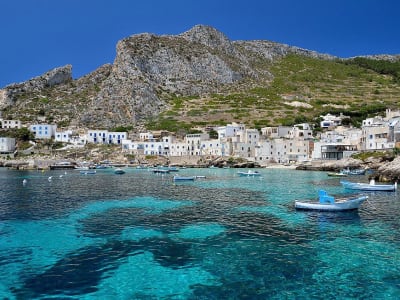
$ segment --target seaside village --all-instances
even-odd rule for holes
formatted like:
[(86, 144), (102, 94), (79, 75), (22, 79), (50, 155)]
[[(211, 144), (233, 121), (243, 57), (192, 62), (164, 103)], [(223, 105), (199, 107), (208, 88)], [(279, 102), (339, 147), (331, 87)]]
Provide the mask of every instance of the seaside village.
[[(308, 123), (291, 126), (266, 127), (259, 130), (245, 127), (245, 125), (233, 123), (225, 126), (209, 128), (218, 134), (218, 138), (212, 140), (207, 130), (198, 134), (187, 134), (182, 140), (167, 132), (143, 132), (134, 138), (128, 136), (127, 132), (110, 132), (106, 130), (88, 130), (84, 133), (78, 134), (77, 130), (70, 129), (60, 130), (53, 124), (23, 124), (18, 120), (9, 120), (1, 119), (1, 128), (21, 128), (25, 126), (33, 133), (36, 140), (51, 139), (64, 145), (63, 150), (85, 147), (86, 143), (120, 145), (122, 153), (137, 156), (157, 156), (183, 158), (192, 159), (224, 157), (233, 157), (242, 158), (262, 166), (273, 164), (295, 165), (309, 163), (316, 160), (338, 160), (351, 156), (354, 152), (392, 149), (400, 145), (400, 111), (394, 111), (387, 109), (385, 115), (366, 119), (362, 123), (362, 128), (355, 128), (342, 125), (342, 120), (347, 117), (342, 114), (338, 116), (329, 114), (321, 117), (321, 130), (316, 135)], [(0, 151), (3, 158), (13, 159), (16, 150), (16, 142), (14, 138), (0, 137)]]

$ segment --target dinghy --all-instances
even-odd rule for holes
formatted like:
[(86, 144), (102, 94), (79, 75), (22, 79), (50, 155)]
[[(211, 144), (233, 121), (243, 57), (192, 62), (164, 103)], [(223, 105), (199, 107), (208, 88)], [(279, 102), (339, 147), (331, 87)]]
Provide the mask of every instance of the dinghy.
[(362, 195), (352, 196), (344, 198), (336, 199), (333, 196), (329, 196), (326, 191), (320, 189), (319, 194), (319, 202), (309, 202), (295, 201), (295, 208), (298, 209), (307, 210), (330, 211), (342, 211), (353, 210), (358, 209), (363, 202), (368, 199), (368, 196)]

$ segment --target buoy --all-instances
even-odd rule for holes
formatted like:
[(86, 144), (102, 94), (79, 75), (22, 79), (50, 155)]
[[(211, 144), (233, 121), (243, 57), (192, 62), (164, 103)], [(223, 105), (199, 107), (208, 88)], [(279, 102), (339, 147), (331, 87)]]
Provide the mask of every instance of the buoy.
[(52, 176), (50, 176), (49, 178), (48, 176), (48, 181), (51, 181), (52, 180)]
[(23, 185), (26, 185), (27, 184), (27, 180), (25, 179), (23, 179)]

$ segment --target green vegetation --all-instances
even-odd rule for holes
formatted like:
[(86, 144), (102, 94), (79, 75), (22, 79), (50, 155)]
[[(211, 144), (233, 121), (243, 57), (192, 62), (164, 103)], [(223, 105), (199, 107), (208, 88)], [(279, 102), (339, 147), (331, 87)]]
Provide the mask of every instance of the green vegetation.
[[(329, 113), (337, 115), (341, 113), (349, 117), (345, 122), (354, 126), (360, 126), (362, 119), (383, 113), (386, 108), (399, 109), (398, 99), (400, 98), (400, 61), (387, 61), (365, 58), (357, 58), (349, 60), (324, 60), (292, 54), (272, 62), (261, 57), (251, 57), (250, 63), (259, 76), (248, 76), (236, 83), (215, 86), (210, 94), (179, 96), (178, 91), (171, 93), (161, 84), (156, 90), (159, 97), (166, 102), (168, 109), (155, 118), (148, 119), (144, 125), (149, 130), (166, 130), (181, 134), (193, 132), (195, 127), (220, 126), (233, 122), (242, 123), (257, 129), (268, 126), (291, 125), (306, 122), (312, 123), (319, 131), (320, 116)], [(79, 117), (93, 109), (87, 122), (104, 118), (113, 117), (114, 112), (112, 107), (92, 107), (103, 82), (85, 82), (85, 88), (80, 88), (80, 82), (75, 81), (63, 86), (50, 87), (40, 91), (20, 95), (13, 106), (2, 111), (4, 119), (18, 119), (24, 122), (37, 122), (37, 117), (41, 116), (47, 122), (56, 123), (61, 127), (76, 123)], [(187, 55), (187, 59), (203, 54), (203, 49), (181, 49), (166, 39), (161, 39), (163, 44)], [(122, 125), (108, 130), (120, 132), (128, 132), (136, 128), (121, 121)], [(223, 57), (232, 68), (237, 68), (237, 63), (230, 57)], [(123, 109), (130, 113), (130, 103)], [(137, 116), (143, 116), (138, 112)]]
[(372, 70), (380, 74), (391, 75), (393, 78), (393, 80), (399, 83), (400, 81), (400, 61), (390, 61), (384, 60), (374, 59), (363, 57), (356, 57), (356, 58), (349, 60), (345, 61), (346, 64), (353, 64), (359, 66), (363, 68)]
[(381, 158), (391, 156), (394, 154), (383, 151), (365, 151), (367, 152), (363, 152), (357, 153), (352, 155), (352, 158), (359, 159), (363, 161), (364, 161), (369, 158)]
[(133, 126), (120, 126), (116, 127), (110, 130), (113, 132), (128, 132), (132, 130), (133, 128)]

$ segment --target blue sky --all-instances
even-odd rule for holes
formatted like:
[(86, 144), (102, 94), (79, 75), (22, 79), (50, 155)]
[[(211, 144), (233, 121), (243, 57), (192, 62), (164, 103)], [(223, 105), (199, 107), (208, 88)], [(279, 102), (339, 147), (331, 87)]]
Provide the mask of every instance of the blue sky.
[(12, 83), (25, 81), (54, 68), (68, 64), (73, 65), (73, 77), (77, 78), (87, 74), (105, 63), (112, 63), (115, 57), (115, 47), (118, 40), (134, 34), (146, 32), (158, 34), (179, 34), (198, 24), (210, 25), (223, 32), (232, 40), (269, 40), (343, 57), (373, 54), (400, 54), (400, 41), (398, 32), (400, 28), (400, 1), (396, 0), (250, 0), (243, 1), (233, 0), (142, 0), (0, 0), (0, 88)]

